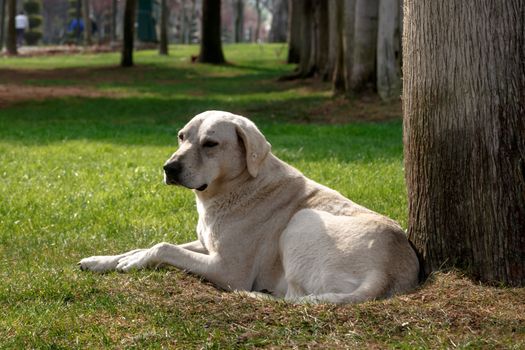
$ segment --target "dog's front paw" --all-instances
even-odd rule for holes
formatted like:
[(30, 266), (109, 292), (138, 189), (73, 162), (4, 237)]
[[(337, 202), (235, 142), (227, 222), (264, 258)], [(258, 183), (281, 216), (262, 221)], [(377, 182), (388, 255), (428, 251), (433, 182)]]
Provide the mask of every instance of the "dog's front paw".
[(146, 268), (151, 266), (148, 250), (144, 251), (140, 251), (128, 256), (122, 257), (118, 262), (116, 266), (116, 270), (120, 272), (128, 272), (131, 270), (136, 270)]
[(92, 256), (87, 258), (82, 259), (78, 264), (81, 270), (86, 271), (101, 272), (99, 273), (115, 270), (118, 262), (118, 257), (114, 256)]

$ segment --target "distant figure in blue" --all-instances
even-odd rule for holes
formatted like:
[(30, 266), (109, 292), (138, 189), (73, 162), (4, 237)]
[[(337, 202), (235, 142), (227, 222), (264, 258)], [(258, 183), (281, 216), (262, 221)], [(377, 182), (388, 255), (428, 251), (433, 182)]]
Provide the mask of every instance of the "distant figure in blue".
[(77, 38), (77, 42), (80, 42), (81, 35), (84, 29), (84, 24), (82, 19), (73, 18), (70, 23), (68, 27), (68, 32), (73, 33), (75, 33)]

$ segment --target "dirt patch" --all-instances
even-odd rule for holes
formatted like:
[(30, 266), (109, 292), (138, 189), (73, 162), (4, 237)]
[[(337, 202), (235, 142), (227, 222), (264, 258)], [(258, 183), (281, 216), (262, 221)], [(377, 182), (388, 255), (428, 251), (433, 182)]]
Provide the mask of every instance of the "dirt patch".
[(47, 87), (31, 86), (12, 84), (4, 84), (0, 86), (0, 107), (4, 107), (14, 103), (31, 100), (33, 101), (37, 100), (39, 101), (51, 98), (78, 97), (116, 97), (117, 93), (111, 93), (99, 91), (91, 88), (76, 86), (71, 86), (63, 87), (59, 86)]

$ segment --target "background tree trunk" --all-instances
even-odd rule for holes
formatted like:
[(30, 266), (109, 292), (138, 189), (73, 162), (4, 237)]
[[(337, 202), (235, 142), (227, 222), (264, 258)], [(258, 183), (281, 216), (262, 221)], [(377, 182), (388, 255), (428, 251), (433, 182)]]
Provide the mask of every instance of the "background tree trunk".
[[(335, 68), (338, 57), (338, 48), (339, 46), (338, 42), (342, 39), (343, 32), (342, 31), (342, 19), (340, 29), (338, 26), (339, 21), (338, 19), (339, 13), (337, 12), (339, 8), (338, 3), (344, 4), (344, 2), (337, 0), (328, 0), (327, 6), (328, 16), (328, 58), (326, 70), (328, 74), (328, 78), (333, 80), (333, 75), (335, 71)], [(343, 9), (343, 6), (340, 7)], [(341, 12), (341, 16), (343, 15)]]
[(198, 61), (202, 63), (207, 63), (220, 64), (225, 63), (224, 55), (222, 50), (221, 35), (221, 0), (203, 0), (202, 5), (202, 17), (200, 53), (199, 56)]
[(254, 38), (254, 40), (257, 44), (259, 41), (260, 32), (261, 22), (262, 11), (261, 6), (261, 0), (255, 0), (256, 16), (256, 26)]
[(121, 67), (128, 67), (133, 66), (133, 57), (134, 35), (134, 27), (136, 15), (136, 0), (126, 0), (124, 14), (124, 33), (122, 54), (121, 63)]
[(92, 39), (91, 35), (92, 27), (90, 18), (89, 14), (89, 0), (82, 0), (82, 11), (84, 26), (84, 45), (91, 46), (92, 44)]
[(337, 0), (330, 0), (329, 5), (330, 29), (330, 45), (332, 54), (330, 55), (335, 55), (335, 62), (334, 71), (332, 79), (332, 91), (334, 95), (340, 95), (345, 93), (345, 65), (344, 36), (344, 12), (345, 2)]
[(378, 0), (357, 0), (355, 10), (355, 26), (353, 52), (353, 61), (351, 81), (351, 87), (354, 92), (360, 92), (375, 85), (375, 64), (377, 45), (377, 30), (378, 8)]
[(519, 0), (438, 1), (428, 0), (405, 0), (405, 9), (403, 54), (404, 88), (403, 94), (405, 165), (409, 205), (408, 235), (423, 259), (424, 270), (427, 274), (438, 269), (454, 266), (464, 269), (474, 277), (486, 282), (499, 282), (519, 286), (525, 285), (525, 67), (524, 1)]
[(272, 19), (271, 28), (269, 36), (269, 42), (278, 42), (282, 43), (287, 41), (288, 21), (289, 12), (288, 5), (288, 0), (276, 0), (272, 15)]
[(117, 40), (117, 0), (112, 0), (111, 20), (111, 43), (114, 44)]
[(305, 78), (313, 76), (314, 72), (315, 58), (316, 53), (315, 50), (316, 47), (315, 42), (315, 26), (313, 12), (313, 0), (301, 0), (299, 9), (300, 13), (301, 33), (301, 44), (300, 59), (297, 73), (294, 77), (301, 78)]
[(0, 51), (2, 50), (4, 46), (5, 30), (5, 17), (6, 13), (5, 8), (6, 10), (6, 0), (0, 0), (1, 1), (0, 8)]
[(167, 34), (168, 20), (168, 9), (166, 4), (166, 0), (161, 0), (161, 4), (160, 25), (160, 37), (159, 54), (162, 55), (167, 55), (169, 54), (168, 47), (168, 38)]
[(345, 91), (347, 96), (351, 96), (353, 92), (351, 83), (352, 77), (352, 73), (354, 58), (354, 49), (355, 27), (356, 5), (356, 0), (344, 0), (344, 8), (343, 39), (344, 67), (344, 71)]
[(234, 23), (234, 40), (237, 44), (244, 41), (244, 0), (234, 0), (234, 12), (235, 16)]
[(317, 25), (315, 34), (316, 36), (316, 49), (317, 53), (315, 66), (315, 70), (319, 72), (322, 80), (327, 81), (331, 80), (333, 72), (333, 66), (330, 65), (329, 58), (330, 43), (329, 36), (330, 38), (329, 25), (328, 2), (325, 0), (318, 0), (315, 9), (315, 21)]
[(8, 55), (17, 55), (17, 50), (16, 29), (15, 25), (16, 9), (16, 0), (8, 0), (7, 6), (8, 8), (8, 13), (7, 34), (6, 47)]
[(301, 45), (302, 41), (301, 36), (302, 38), (301, 27), (302, 29), (301, 18), (302, 5), (303, 0), (289, 0), (289, 22), (288, 39), (289, 45), (287, 63), (299, 63), (300, 61)]
[(399, 23), (400, 11), (400, 7), (399, 0), (380, 0), (379, 5), (379, 18), (378, 29), (377, 52), (377, 91), (382, 100), (388, 101), (400, 98), (401, 88), (401, 44)]

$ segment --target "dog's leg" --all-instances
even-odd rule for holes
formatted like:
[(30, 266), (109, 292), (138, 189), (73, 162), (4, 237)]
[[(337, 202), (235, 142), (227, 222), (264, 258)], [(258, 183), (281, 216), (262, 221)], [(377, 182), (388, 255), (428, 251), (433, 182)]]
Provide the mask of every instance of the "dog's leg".
[(93, 256), (86, 258), (82, 259), (78, 264), (81, 270), (87, 270), (97, 272), (105, 272), (115, 270), (120, 259), (148, 249), (136, 249), (119, 255), (105, 256)]
[[(87, 270), (97, 272), (104, 272), (111, 271), (116, 269), (118, 264), (121, 259), (149, 250), (150, 249), (137, 249), (121, 254), (117, 255), (103, 256), (94, 256), (82, 259), (78, 264), (81, 270)], [(203, 254), (208, 254), (207, 249), (202, 245), (200, 241), (197, 240), (195, 241), (179, 245), (179, 247), (192, 251), (197, 252)]]
[(227, 290), (246, 290), (250, 288), (251, 282), (244, 276), (235, 276), (232, 270), (226, 267), (223, 260), (216, 254), (204, 254), (186, 249), (180, 246), (167, 243), (159, 243), (151, 248), (122, 258), (118, 263), (116, 269), (122, 272), (126, 272), (134, 269), (153, 268), (163, 265), (171, 265), (183, 270), (196, 274), (213, 283)]

